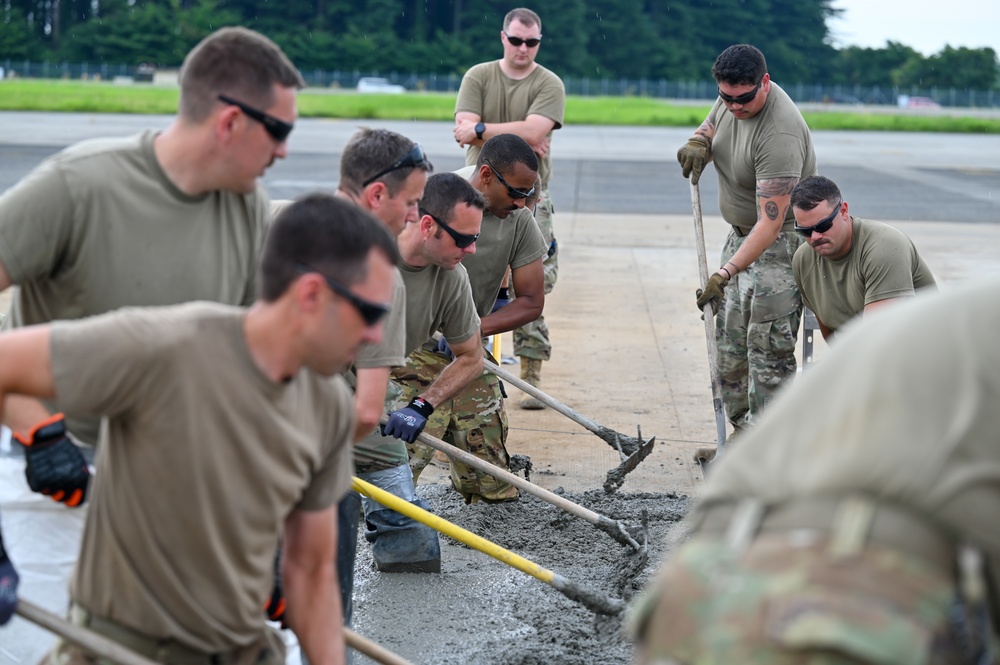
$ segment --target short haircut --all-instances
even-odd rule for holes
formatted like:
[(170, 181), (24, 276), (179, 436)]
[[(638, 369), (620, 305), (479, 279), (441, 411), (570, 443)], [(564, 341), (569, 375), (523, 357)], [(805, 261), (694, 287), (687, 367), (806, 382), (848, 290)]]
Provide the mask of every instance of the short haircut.
[(464, 204), (481, 210), (485, 209), (485, 200), (481, 193), (477, 190), (464, 178), (454, 173), (448, 172), (435, 174), (428, 178), (423, 197), (420, 202), (420, 207), (447, 224), (451, 221), (455, 207), (459, 204)]
[(302, 266), (317, 270), (346, 286), (362, 281), (366, 278), (366, 262), (371, 249), (379, 251), (394, 265), (398, 263), (399, 257), (396, 242), (384, 226), (369, 213), (351, 202), (326, 193), (315, 193), (298, 200), (281, 211), (269, 229), (261, 255), (258, 277), (259, 297), (266, 302), (275, 302), (302, 273)]
[(820, 202), (827, 201), (835, 205), (842, 200), (842, 194), (838, 186), (828, 178), (816, 175), (805, 178), (794, 187), (791, 193), (791, 207), (807, 211), (815, 208)]
[(766, 61), (762, 52), (754, 46), (747, 44), (738, 44), (726, 48), (717, 58), (712, 69), (713, 76), (718, 83), (724, 83), (728, 85), (755, 85), (760, 82), (767, 71)]
[(180, 69), (180, 97), (179, 112), (182, 117), (193, 122), (199, 122), (207, 118), (221, 93), (262, 110), (271, 106), (275, 101), (274, 86), (300, 89), (305, 86), (302, 77), (288, 58), (274, 42), (257, 32), (241, 27), (227, 27), (216, 31), (206, 37), (189, 52)]
[[(343, 151), (340, 164), (340, 188), (355, 195), (361, 192), (363, 183), (376, 174), (392, 165), (407, 154), (417, 144), (401, 134), (384, 129), (374, 129), (363, 127), (350, 138)], [(378, 178), (387, 188), (390, 196), (396, 195), (415, 168), (421, 168), (429, 173), (433, 167), (428, 159), (424, 166), (403, 168), (392, 171)]]
[(538, 173), (538, 159), (532, 148), (524, 139), (514, 134), (507, 133), (494, 136), (487, 140), (483, 145), (477, 161), (477, 169), (481, 168), (487, 160), (492, 168), (502, 174), (511, 172), (516, 164), (521, 163), (525, 164), (534, 172)]
[(541, 20), (538, 14), (531, 10), (526, 8), (515, 8), (506, 14), (503, 24), (503, 29), (507, 30), (515, 19), (526, 25), (537, 25), (540, 33), (542, 26)]
[(535, 209), (540, 198), (542, 186), (540, 176), (538, 176), (535, 181), (533, 194), (525, 199), (525, 207), (534, 213)]

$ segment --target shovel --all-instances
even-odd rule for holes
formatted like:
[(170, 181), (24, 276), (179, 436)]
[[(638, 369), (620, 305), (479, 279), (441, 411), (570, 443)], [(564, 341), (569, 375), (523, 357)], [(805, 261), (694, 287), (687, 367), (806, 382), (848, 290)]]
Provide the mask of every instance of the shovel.
[(627, 605), (624, 600), (610, 597), (582, 587), (562, 576), (538, 565), (477, 535), (370, 484), (355, 477), (353, 481), (353, 489), (391, 509), (403, 514), (432, 528), (472, 548), (485, 553), (551, 586), (573, 601), (580, 603), (595, 613), (612, 616), (621, 614)]
[[(713, 461), (720, 458), (724, 451), (726, 436), (726, 421), (721, 393), (721, 383), (718, 366), (714, 324), (714, 313), (711, 303), (707, 303), (703, 310), (703, 317), (704, 321), (713, 399), (717, 432), (717, 448)], [(707, 255), (705, 245), (700, 194), (699, 185), (693, 181), (690, 186), (701, 284), (706, 284), (708, 280)], [(705, 475), (709, 461), (699, 457), (698, 461)]]
[[(638, 551), (645, 550), (645, 536), (641, 545), (627, 532), (621, 523), (588, 509), (497, 466), (492, 464), (426, 433), (421, 433), (418, 437), (419, 441), (493, 477), (500, 479), (569, 513), (585, 520), (620, 543)], [(387, 417), (383, 417), (381, 422), (385, 424)], [(648, 445), (652, 447), (652, 439)]]
[[(89, 629), (72, 623), (23, 598), (17, 600), (16, 613), (23, 618), (54, 633), (67, 641), (74, 643), (95, 655), (100, 659), (123, 665), (157, 665), (157, 662), (135, 652), (119, 643)], [(378, 663), (385, 665), (413, 665), (409, 661), (345, 627), (345, 638), (348, 645)]]
[(644, 442), (639, 429), (637, 437), (631, 437), (598, 424), (526, 382), (488, 360), (484, 360), (485, 368), (503, 380), (508, 382), (589, 430), (607, 443), (619, 453), (623, 463), (608, 473), (603, 487), (609, 494), (621, 487), (627, 474), (636, 468), (641, 461), (651, 453), (655, 442), (655, 436)]

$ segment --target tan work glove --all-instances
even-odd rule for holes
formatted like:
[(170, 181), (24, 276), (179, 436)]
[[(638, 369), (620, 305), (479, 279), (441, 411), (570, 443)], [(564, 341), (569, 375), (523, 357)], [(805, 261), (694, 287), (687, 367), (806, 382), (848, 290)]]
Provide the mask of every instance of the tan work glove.
[(702, 136), (692, 136), (685, 145), (678, 149), (677, 156), (678, 161), (682, 167), (682, 175), (686, 178), (690, 177), (692, 184), (697, 184), (702, 171), (709, 160), (711, 155), (711, 145), (708, 139)]

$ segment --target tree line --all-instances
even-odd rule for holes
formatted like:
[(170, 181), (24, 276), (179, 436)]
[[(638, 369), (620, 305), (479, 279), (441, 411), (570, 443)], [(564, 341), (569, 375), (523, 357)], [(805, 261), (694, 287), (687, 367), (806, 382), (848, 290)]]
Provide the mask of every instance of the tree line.
[[(188, 50), (210, 31), (226, 25), (244, 25), (264, 33), (279, 43), (300, 69), (375, 72), (463, 73), (472, 64), (501, 56), (499, 34), (503, 17), (517, 2), (490, 0), (4, 0), (0, 5), (0, 59), (121, 64), (149, 63), (161, 67), (177, 67)], [(881, 48), (833, 48), (827, 22), (838, 13), (828, 0), (585, 0), (537, 0), (529, 5), (543, 18), (543, 47), (538, 61), (563, 76), (691, 81), (708, 80), (714, 56), (732, 43), (753, 42), (765, 53), (773, 79), (783, 83), (936, 87), (984, 90), (1000, 88), (997, 54), (992, 48), (947, 47), (928, 57), (903, 44), (890, 42)]]

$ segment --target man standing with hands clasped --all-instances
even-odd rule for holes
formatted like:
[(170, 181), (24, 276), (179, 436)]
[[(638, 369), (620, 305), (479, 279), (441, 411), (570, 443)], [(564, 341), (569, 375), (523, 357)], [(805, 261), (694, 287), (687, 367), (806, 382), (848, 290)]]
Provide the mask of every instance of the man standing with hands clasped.
[[(456, 103), (454, 137), (461, 146), (468, 146), (466, 165), (476, 165), (483, 143), (490, 138), (505, 133), (515, 134), (529, 143), (539, 160), (538, 174), (541, 182), (536, 206), (531, 208), (548, 249), (543, 265), (545, 294), (550, 293), (558, 277), (558, 248), (553, 225), (554, 207), (548, 191), (552, 170), (550, 149), (552, 132), (562, 127), (565, 109), (565, 89), (560, 77), (535, 61), (542, 39), (542, 23), (537, 13), (527, 8), (515, 8), (506, 15), (500, 37), (503, 47), (503, 58), (471, 67), (463, 78)], [(513, 330), (514, 354), (521, 360), (521, 379), (539, 388), (542, 363), (550, 359), (552, 349), (547, 326), (542, 314), (537, 319)], [(524, 395), (519, 403), (522, 409), (542, 409), (545, 405), (531, 395)]]
[(717, 313), (716, 332), (721, 390), (727, 417), (736, 432), (752, 424), (785, 381), (794, 376), (797, 367), (794, 352), (803, 305), (792, 275), (792, 258), (802, 239), (794, 231), (790, 195), (799, 180), (816, 172), (816, 160), (808, 127), (789, 96), (770, 79), (763, 53), (749, 44), (738, 44), (725, 49), (714, 62), (713, 75), (718, 84), (719, 99), (693, 137), (677, 151), (683, 174), (696, 184), (704, 167), (711, 161), (715, 164), (719, 182), (719, 204), (724, 220), (732, 227), (722, 251), (722, 265), (696, 293), (699, 311), (710, 302)]

